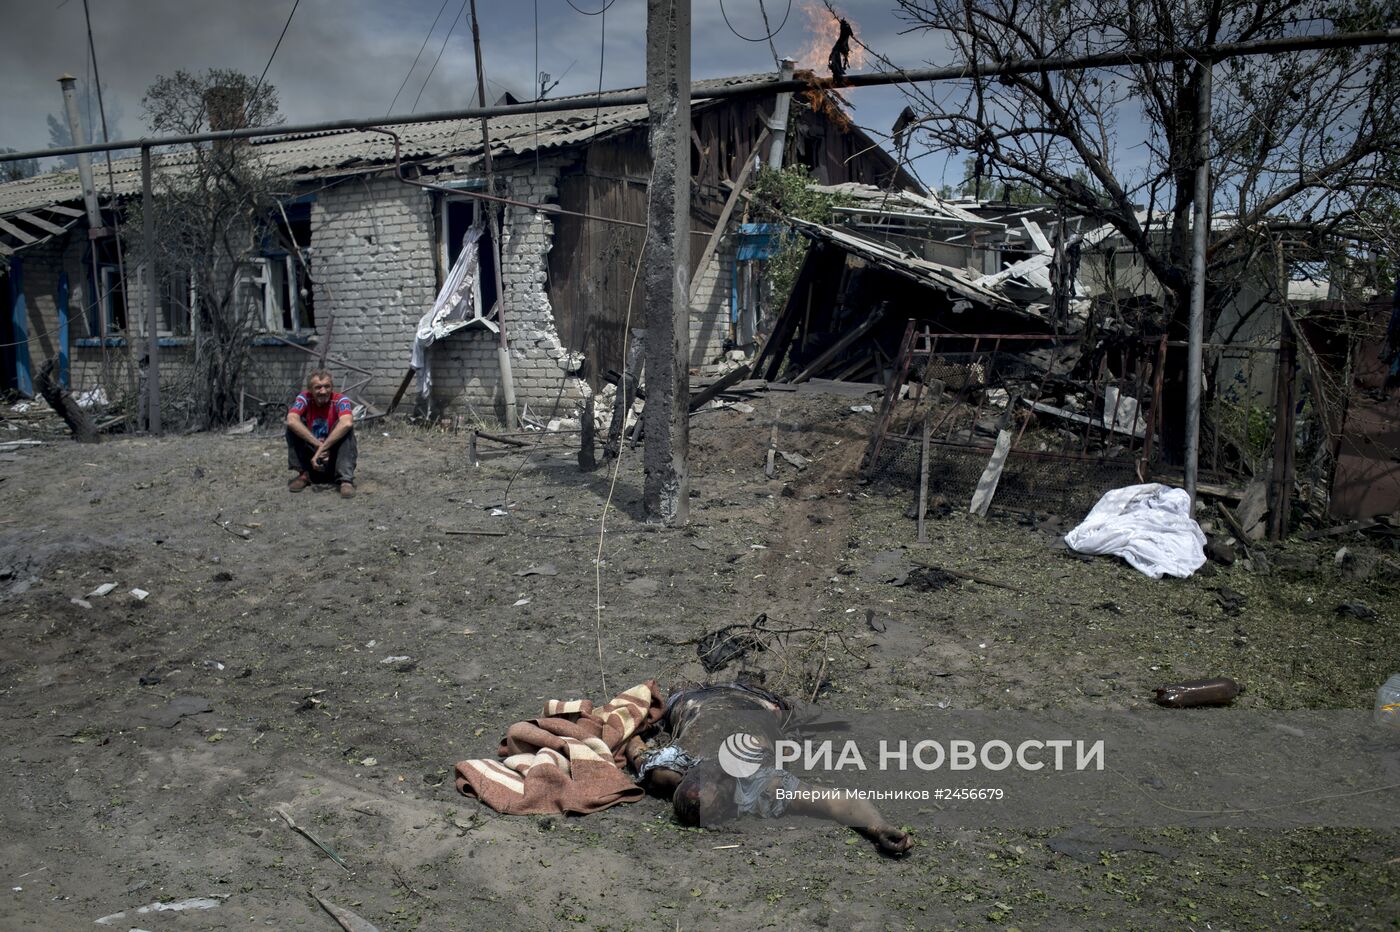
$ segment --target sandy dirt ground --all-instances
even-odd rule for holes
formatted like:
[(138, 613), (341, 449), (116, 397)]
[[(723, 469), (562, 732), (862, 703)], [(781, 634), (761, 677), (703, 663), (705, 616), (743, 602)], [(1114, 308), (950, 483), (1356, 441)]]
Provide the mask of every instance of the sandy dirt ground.
[[(1365, 570), (1338, 569), (1337, 540), (1274, 551), (1270, 575), (1217, 567), (1188, 580), (1150, 581), (1114, 559), (1079, 559), (1058, 540), (1065, 523), (940, 516), (918, 558), (1013, 584), (1014, 590), (963, 581), (935, 593), (889, 585), (867, 571), (881, 553), (915, 544), (908, 496), (858, 484), (854, 471), (872, 422), (846, 399), (786, 396), (781, 446), (812, 461), (802, 470), (781, 459), (774, 480), (761, 470), (775, 399), (694, 417), (692, 524), (681, 531), (647, 526), (640, 513), (640, 450), (624, 459), (603, 544), (601, 629), (595, 629), (595, 561), (608, 474), (577, 472), (571, 439), (553, 436), (534, 450), (484, 453), (479, 469), (468, 466), (465, 437), (392, 422), (360, 429), (360, 497), (344, 502), (332, 492), (287, 494), (282, 434), (116, 439), (91, 448), (60, 441), (0, 456), (0, 686), (6, 728), (0, 766), (0, 928), (91, 929), (98, 918), (129, 911), (106, 927), (126, 929), (336, 928), (312, 894), (352, 909), (381, 929), (550, 928), (1131, 928), (1136, 929), (1395, 928), (1400, 912), (1400, 836), (1376, 830), (1151, 830), (1078, 859), (1050, 847), (1057, 831), (941, 831), (912, 822), (913, 856), (890, 861), (845, 828), (805, 823), (700, 831), (677, 826), (667, 803), (651, 799), (582, 818), (500, 817), (456, 793), (450, 774), (456, 760), (491, 755), (506, 724), (538, 714), (545, 698), (595, 698), (653, 677), (666, 687), (705, 680), (691, 639), (765, 611), (774, 624), (840, 630), (847, 643), (799, 639), (749, 661), (776, 689), (814, 691), (828, 709), (1146, 708), (1153, 687), (1172, 678), (1224, 672), (1247, 684), (1241, 708), (1369, 708), (1377, 685), (1400, 667), (1396, 556), (1350, 540)], [(209, 910), (136, 914), (138, 906), (209, 897)], [(280, 806), (345, 861), (344, 870), (276, 815)], [(1362, 599), (1380, 615), (1366, 620), (1335, 614), (1341, 599)], [(1247, 599), (1238, 616), (1225, 616), (1216, 597), (1224, 585)], [(873, 608), (886, 631), (865, 624)]]

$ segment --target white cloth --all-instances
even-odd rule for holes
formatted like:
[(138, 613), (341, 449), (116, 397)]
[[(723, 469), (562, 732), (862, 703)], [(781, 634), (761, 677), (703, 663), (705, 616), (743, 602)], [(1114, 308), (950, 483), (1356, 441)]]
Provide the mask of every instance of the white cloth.
[(1069, 547), (1077, 552), (1121, 556), (1134, 568), (1155, 579), (1165, 575), (1189, 577), (1205, 563), (1205, 535), (1190, 514), (1190, 500), (1186, 491), (1156, 483), (1150, 483), (1111, 490), (1103, 496), (1080, 525), (1069, 532), (1064, 539)]
[(410, 355), (410, 366), (417, 374), (419, 396), (427, 397), (431, 389), (432, 376), (426, 351), (433, 343), (479, 319), (493, 330), (495, 326), (485, 322), (478, 306), (478, 282), (480, 271), (478, 241), (484, 232), (480, 224), (473, 224), (464, 236), (463, 247), (441, 288), (432, 309), (422, 316), (417, 327)]

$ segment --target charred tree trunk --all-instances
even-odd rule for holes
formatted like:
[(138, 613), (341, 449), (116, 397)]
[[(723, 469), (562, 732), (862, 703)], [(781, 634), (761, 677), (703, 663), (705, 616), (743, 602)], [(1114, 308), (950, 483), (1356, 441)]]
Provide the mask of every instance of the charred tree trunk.
[(90, 416), (72, 397), (64, 387), (53, 380), (54, 360), (49, 359), (34, 378), (35, 387), (52, 409), (60, 415), (71, 431), (75, 440), (82, 443), (98, 443), (100, 438)]

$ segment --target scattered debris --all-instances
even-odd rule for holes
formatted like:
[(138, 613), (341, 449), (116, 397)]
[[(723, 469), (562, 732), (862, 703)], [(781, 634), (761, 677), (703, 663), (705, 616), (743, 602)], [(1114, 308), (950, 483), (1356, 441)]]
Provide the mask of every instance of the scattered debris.
[(70, 603), (76, 605), (81, 608), (88, 609), (92, 609), (92, 604), (88, 601), (84, 599), (74, 597), (70, 599)]
[(1154, 689), (1154, 701), (1159, 705), (1170, 708), (1180, 708), (1227, 705), (1235, 699), (1242, 691), (1238, 683), (1230, 678), (1220, 677), (1211, 679), (1195, 680), (1161, 686)]
[(138, 711), (134, 714), (138, 719), (163, 728), (172, 728), (184, 718), (214, 711), (211, 702), (206, 698), (194, 696), (178, 696), (170, 699), (162, 708)]
[(213, 896), (190, 898), (178, 901), (164, 902), (157, 901), (133, 910), (114, 913), (95, 920), (95, 924), (110, 925), (131, 915), (145, 915), (162, 912), (180, 912), (190, 910), (205, 910), (219, 907), (228, 895), (217, 895)]
[(380, 660), (380, 664), (388, 664), (405, 662), (411, 660), (411, 657), (404, 655), (395, 655), (393, 656), (388, 656)]
[(226, 429), (225, 434), (232, 436), (251, 434), (255, 430), (258, 425), (258, 421), (255, 416)]
[(789, 464), (800, 470), (804, 469), (812, 462), (799, 454), (783, 451), (779, 451), (779, 455)]
[(326, 912), (347, 932), (379, 932), (378, 928), (349, 909), (339, 906), (313, 894), (313, 896)]
[(1362, 621), (1371, 621), (1377, 619), (1377, 612), (1363, 602), (1356, 600), (1348, 600), (1339, 604), (1336, 610), (1337, 614), (1343, 616), (1350, 616)]
[(559, 571), (555, 565), (551, 563), (546, 563), (535, 566), (531, 566), (515, 572), (514, 575), (520, 577), (526, 577), (535, 575), (546, 576), (557, 576)]
[(1087, 864), (1099, 864), (1105, 851), (1137, 851), (1174, 859), (1178, 856), (1176, 851), (1166, 847), (1147, 844), (1125, 836), (1104, 834), (1088, 826), (1078, 826), (1048, 840), (1046, 844), (1051, 851)]
[(956, 569), (915, 561), (918, 567), (961, 579), (975, 582), (984, 585), (1016, 592), (1021, 591), (1018, 587), (979, 575)]
[(344, 869), (347, 873), (351, 872), (347, 865), (337, 854), (308, 831), (297, 824), (284, 806), (279, 806), (274, 811), (282, 817), (291, 829), (297, 832), (317, 846), (320, 850)]
[(151, 594), (146, 590), (143, 589), (139, 588), (132, 588), (128, 593), (138, 601), (144, 601)]
[(100, 585), (93, 590), (86, 594), (86, 598), (90, 599), (103, 597), (115, 589), (117, 585), (115, 582), (108, 582)]
[(940, 591), (961, 581), (958, 576), (936, 567), (928, 566), (919, 566), (909, 572), (902, 585), (907, 585), (918, 592)]
[(1238, 616), (1249, 601), (1244, 594), (1228, 587), (1222, 587), (1216, 593), (1216, 600), (1225, 614), (1231, 617)]

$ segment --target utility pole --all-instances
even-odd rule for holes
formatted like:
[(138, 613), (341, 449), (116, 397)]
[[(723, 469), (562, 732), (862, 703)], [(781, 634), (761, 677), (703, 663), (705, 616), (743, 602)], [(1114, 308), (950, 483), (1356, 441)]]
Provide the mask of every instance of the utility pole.
[[(498, 340), (497, 355), (506, 412), (506, 429), (513, 430), (517, 425), (517, 407), (508, 342), (502, 274), (503, 247), (495, 204), (488, 202), (484, 205), (488, 215), (488, 226), (493, 248), (493, 266), (497, 305)], [(477, 13), (475, 0), (471, 0), (470, 8), (476, 72), (478, 81), (478, 103), (481, 108), (486, 109), (486, 92)], [(484, 166), (488, 195), (496, 196), (488, 117), (483, 115), (481, 119), (483, 138)]]
[[(106, 233), (95, 188), (90, 154), (85, 152), (76, 155), (79, 176), (88, 228), (88, 247), (90, 291), (98, 323), (97, 332), (102, 345), (103, 382), (110, 383), (106, 346), (106, 323), (104, 316), (97, 246), (97, 240)], [(74, 146), (86, 145), (75, 92), (75, 77), (65, 73), (58, 80), (61, 86), (66, 118)], [(61, 376), (67, 386), (66, 373)], [(60, 336), (67, 337), (67, 330)]]
[(1191, 284), (1187, 370), (1187, 411), (1184, 485), (1194, 510), (1196, 500), (1199, 456), (1199, 444), (1203, 367), (1203, 352), (1206, 258), (1210, 220), (1210, 173), (1208, 157), (1210, 133), (1212, 78), (1212, 59), (1204, 56), (1200, 62), (1199, 98), (1197, 104), (1197, 132), (1195, 150), (1196, 169), (1193, 203)]
[(157, 435), (162, 433), (160, 402), (159, 349), (158, 328), (158, 269), (154, 236), (154, 213), (152, 183), (151, 147), (147, 145), (141, 147), (142, 183), (143, 245), (145, 273), (145, 296), (148, 345), (147, 388), (147, 426), (150, 433)]
[[(786, 142), (786, 132), (790, 114), (791, 92), (786, 92), (776, 95), (773, 115), (768, 124), (771, 137), (766, 167), (776, 171), (781, 170)], [(790, 58), (783, 58), (780, 63), (779, 81), (792, 80), (796, 62)]]
[(646, 63), (650, 150), (653, 168), (648, 209), (648, 230), (643, 266), (647, 337), (646, 346), (647, 399), (644, 414), (644, 506), (647, 518), (682, 527), (688, 520), (689, 324), (690, 92), (690, 0), (647, 0), (647, 40)]

